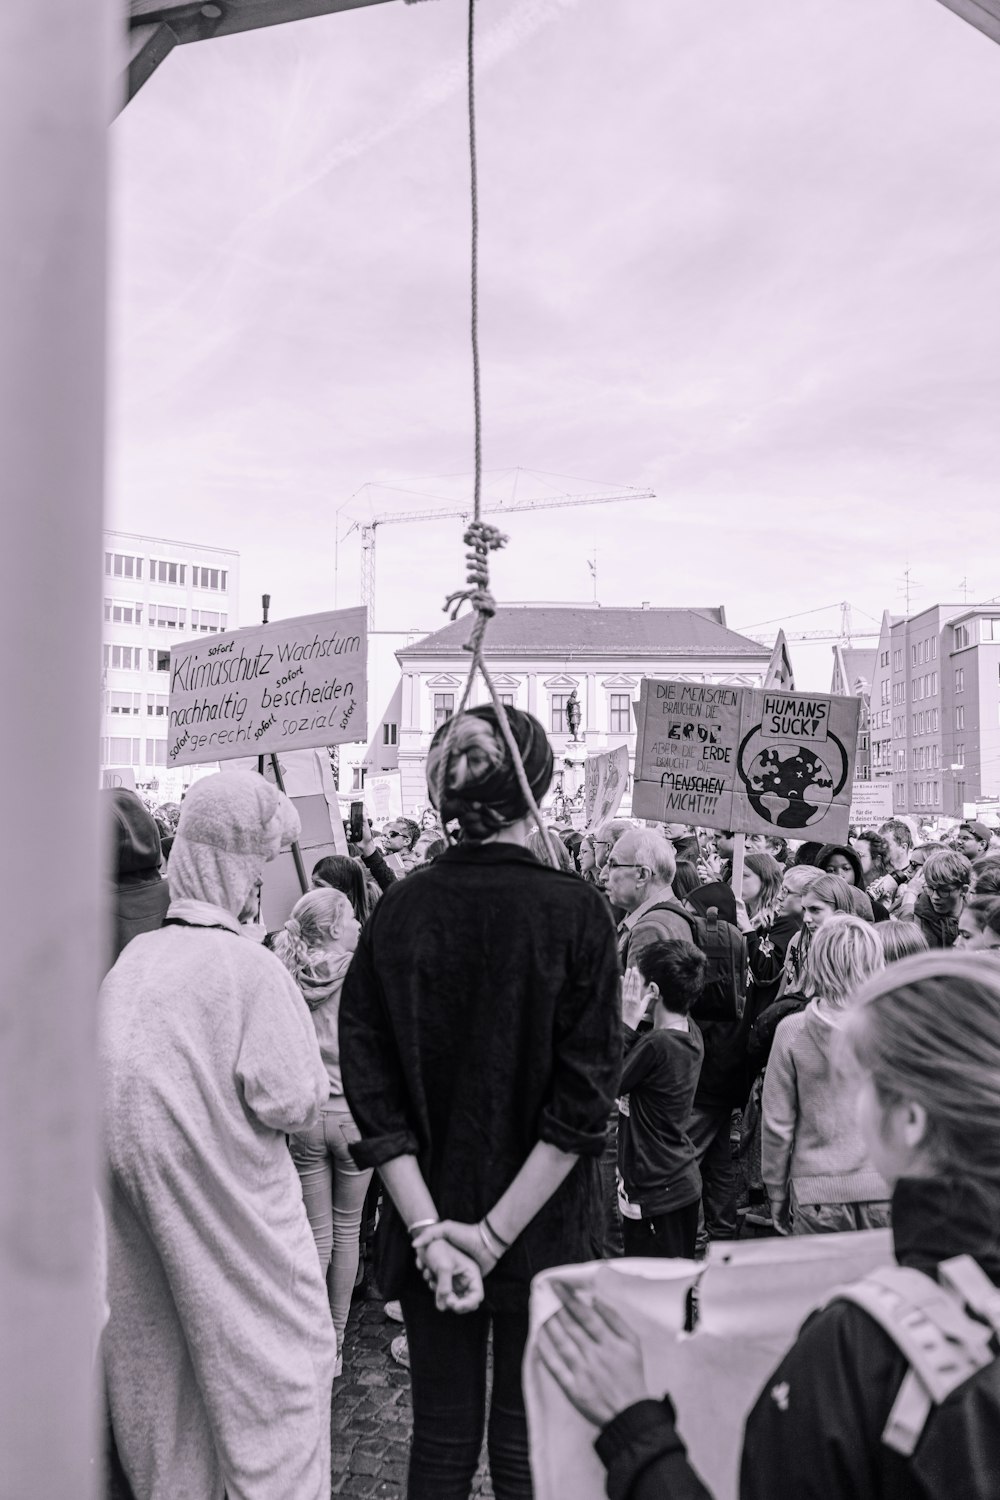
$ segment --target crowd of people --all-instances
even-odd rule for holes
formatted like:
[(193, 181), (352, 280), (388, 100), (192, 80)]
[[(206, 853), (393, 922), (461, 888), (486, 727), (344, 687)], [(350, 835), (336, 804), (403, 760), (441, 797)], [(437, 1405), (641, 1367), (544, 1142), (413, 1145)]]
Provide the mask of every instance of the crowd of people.
[[(747, 835), (616, 818), (593, 831), (535, 821), (524, 790), (540, 803), (554, 773), (549, 738), (530, 714), (506, 711), (524, 773), (518, 776), (493, 708), (474, 708), (436, 731), (427, 765), (430, 806), (419, 822), (402, 816), (314, 867), (311, 888), (275, 932), (259, 926), (263, 866), (297, 836), (295, 808), (254, 772), (228, 770), (194, 784), (181, 806), (149, 811), (133, 793), (112, 792), (115, 931), (100, 1005), (110, 1312), (102, 1343), (113, 1471), (139, 1500), (325, 1500), (330, 1492), (330, 1401), (343, 1368), (345, 1327), (374, 1220), (376, 1256), (366, 1275), (405, 1328), (393, 1351), (410, 1369), (413, 1415), (409, 1500), (467, 1500), (485, 1432), (497, 1500), (528, 1500), (533, 1491), (522, 1382), (531, 1280), (541, 1270), (602, 1257), (700, 1257), (709, 1243), (749, 1234), (810, 1235), (891, 1226), (899, 1265), (926, 1271), (963, 1254), (1000, 1282), (1000, 952), (1000, 857), (1000, 840), (974, 820), (933, 841), (903, 817), (834, 845)], [(742, 1500), (779, 1494), (890, 1500), (1000, 1494), (1000, 1321), (995, 1296), (978, 1323), (989, 1355), (933, 1410), (913, 1454), (905, 1458), (881, 1441), (909, 1363), (859, 1307), (836, 1301), (810, 1320), (748, 1418), (741, 1481)], [(565, 1289), (538, 1347), (553, 1377), (592, 1424), (613, 1500), (707, 1500), (663, 1391), (646, 1390), (637, 1336), (614, 1310)]]

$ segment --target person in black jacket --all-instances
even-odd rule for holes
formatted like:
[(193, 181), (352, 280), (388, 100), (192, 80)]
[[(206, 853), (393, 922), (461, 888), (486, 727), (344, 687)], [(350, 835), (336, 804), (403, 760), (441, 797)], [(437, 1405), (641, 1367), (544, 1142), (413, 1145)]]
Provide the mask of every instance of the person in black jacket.
[[(543, 864), (524, 847), (532, 825), (494, 709), (482, 706), (442, 726), (432, 743), (427, 772), (431, 796), (446, 826), (458, 819), (462, 841), (385, 893), (362, 935), (340, 999), (340, 1059), (346, 1097), (362, 1138), (352, 1149), (359, 1166), (377, 1166), (393, 1203), (380, 1224), (377, 1275), (382, 1292), (401, 1301), (409, 1347), (413, 1411), (408, 1500), (467, 1500), (477, 1468), (486, 1406), (488, 1341), (492, 1332), (493, 1376), (488, 1435), (491, 1472), (497, 1500), (529, 1500), (532, 1491), (521, 1377), (531, 1277), (542, 1268), (601, 1255), (602, 1225), (598, 1163), (621, 1072), (619, 965), (614, 929), (604, 895), (575, 875)], [(540, 798), (552, 778), (552, 754), (544, 729), (531, 715), (506, 710), (532, 792)]]
[[(970, 1255), (996, 1286), (1000, 1281), (1000, 968), (988, 958), (936, 952), (901, 961), (868, 982), (858, 997), (843, 1031), (858, 1072), (858, 1116), (873, 1162), (893, 1188), (893, 1233), (896, 1261), (934, 1277), (943, 1260)], [(994, 1358), (930, 1411), (912, 1454), (904, 1457), (882, 1439), (909, 1363), (892, 1338), (858, 1305), (835, 1297), (808, 1320), (746, 1419), (739, 1500), (995, 1500), (1000, 1490), (1000, 1345), (989, 1323), (981, 1326)], [(543, 1328), (538, 1349), (545, 1364), (575, 1406), (601, 1430), (595, 1444), (607, 1471), (610, 1500), (712, 1500), (687, 1458), (669, 1398), (651, 1400), (645, 1388), (638, 1339), (621, 1317), (597, 1300), (589, 1307), (563, 1286), (563, 1307)]]

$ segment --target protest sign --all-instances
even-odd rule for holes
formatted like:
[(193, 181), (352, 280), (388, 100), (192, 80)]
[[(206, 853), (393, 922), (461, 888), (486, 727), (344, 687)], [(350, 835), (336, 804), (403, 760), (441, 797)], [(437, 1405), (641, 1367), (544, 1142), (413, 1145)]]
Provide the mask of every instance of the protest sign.
[(620, 805), (627, 783), (629, 771), (629, 754), (627, 744), (607, 752), (587, 757), (584, 768), (585, 823), (586, 829), (594, 829), (615, 815)]
[[(585, 1302), (595, 1294), (639, 1335), (647, 1389), (655, 1400), (669, 1392), (677, 1413), (677, 1427), (693, 1465), (716, 1500), (737, 1500), (739, 1463), (745, 1418), (807, 1316), (839, 1288), (893, 1262), (890, 1231), (879, 1230), (710, 1246), (707, 1262), (630, 1258), (557, 1268), (537, 1275), (532, 1283), (529, 1338), (523, 1372), (535, 1500), (605, 1500), (607, 1475), (594, 1447), (595, 1428), (566, 1399), (536, 1352), (539, 1329), (560, 1304), (549, 1283), (554, 1279), (572, 1285)], [(694, 1332), (683, 1336), (688, 1292), (697, 1282), (699, 1315)]]
[(877, 831), (882, 824), (893, 817), (893, 805), (892, 784), (890, 780), (883, 778), (878, 780), (854, 781), (851, 798), (850, 823), (860, 830)]
[(171, 648), (167, 765), (174, 766), (337, 744), (367, 738), (367, 634), (365, 609), (359, 607), (337, 612), (302, 617), (213, 636), (207, 635)]
[[(280, 753), (277, 757), (284, 787), (300, 818), (301, 832), (298, 842), (307, 877), (320, 859), (333, 854), (347, 855), (347, 844), (329, 757), (325, 750), (306, 749)], [(261, 896), (261, 910), (264, 923), (270, 929), (282, 926), (302, 892), (291, 850), (285, 850), (264, 866)], [(230, 761), (226, 767), (257, 771), (257, 759)], [(264, 779), (276, 782), (272, 761), (269, 755), (264, 762)]]
[(394, 771), (366, 775), (363, 792), (363, 798), (367, 814), (376, 828), (380, 827), (390, 820), (401, 816), (403, 812), (400, 771)]
[(700, 826), (839, 842), (847, 839), (860, 701), (856, 698), (717, 684), (645, 679), (641, 684), (632, 815), (667, 822), (684, 821)]
[(134, 792), (137, 790), (134, 769), (130, 767), (111, 767), (101, 769), (101, 789), (115, 789), (124, 788)]

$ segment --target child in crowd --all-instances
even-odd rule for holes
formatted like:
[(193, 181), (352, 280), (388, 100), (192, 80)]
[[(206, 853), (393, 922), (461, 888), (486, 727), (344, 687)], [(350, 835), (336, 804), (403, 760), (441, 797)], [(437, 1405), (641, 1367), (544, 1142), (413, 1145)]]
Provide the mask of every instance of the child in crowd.
[(923, 868), (923, 888), (917, 897), (913, 907), (913, 918), (922, 930), (931, 948), (945, 948), (954, 946), (958, 931), (958, 922), (973, 876), (972, 864), (965, 856), (953, 850), (938, 849), (929, 856)]
[[(684, 939), (663, 939), (649, 944), (639, 955), (637, 967), (628, 969), (623, 984), (623, 1027), (626, 1052), (619, 1104), (618, 1159), (619, 1198), (625, 1255), (690, 1258), (694, 1255), (702, 1184), (696, 1155), (688, 1130), (704, 1049), (700, 1032), (688, 1014), (704, 988), (706, 960), (699, 949)], [(651, 1010), (653, 1030), (640, 1033), (636, 1028)]]
[(361, 925), (347, 894), (323, 886), (301, 897), (274, 941), (273, 951), (295, 981), (310, 1011), (329, 1082), (329, 1094), (317, 1123), (290, 1136), (290, 1149), (301, 1183), (304, 1203), (316, 1243), (322, 1273), (326, 1281), (338, 1349), (336, 1375), (341, 1374), (343, 1341), (359, 1262), (359, 1238), (363, 1209), (372, 1171), (357, 1167), (348, 1147), (361, 1138), (345, 1099), (341, 1074), (338, 1023), (342, 987), (356, 947)]
[(777, 1027), (763, 1085), (762, 1173), (775, 1226), (781, 1233), (822, 1233), (887, 1226), (889, 1189), (868, 1159), (835, 1057), (835, 1040), (843, 1022), (846, 1007), (865, 980), (884, 967), (883, 949), (873, 926), (856, 917), (837, 914), (825, 920), (812, 941), (803, 978), (811, 1002), (803, 1012), (786, 1017)]

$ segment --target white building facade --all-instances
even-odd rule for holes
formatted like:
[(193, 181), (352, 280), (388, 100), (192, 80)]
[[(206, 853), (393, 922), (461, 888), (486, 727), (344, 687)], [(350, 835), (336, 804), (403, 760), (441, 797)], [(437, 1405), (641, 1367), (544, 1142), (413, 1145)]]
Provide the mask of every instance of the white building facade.
[[(596, 606), (502, 606), (488, 627), (485, 654), (503, 702), (534, 714), (546, 728), (561, 770), (571, 738), (565, 708), (574, 690), (581, 708), (580, 738), (588, 755), (625, 744), (634, 757), (635, 731), (633, 709), (643, 677), (761, 685), (770, 657), (769, 649), (727, 628), (724, 608), (603, 608)], [(402, 673), (398, 757), (404, 809), (415, 812), (427, 804), (425, 765), (432, 734), (457, 709), (471, 661), (464, 648), (472, 622), (467, 617), (395, 653)], [(489, 700), (484, 684), (478, 679), (470, 701), (473, 705)]]
[(107, 768), (131, 768), (138, 786), (156, 792), (166, 769), (169, 681), (169, 652), (173, 642), (238, 627), (239, 554), (229, 549), (113, 531), (104, 532), (104, 584), (101, 683), (101, 765)]

